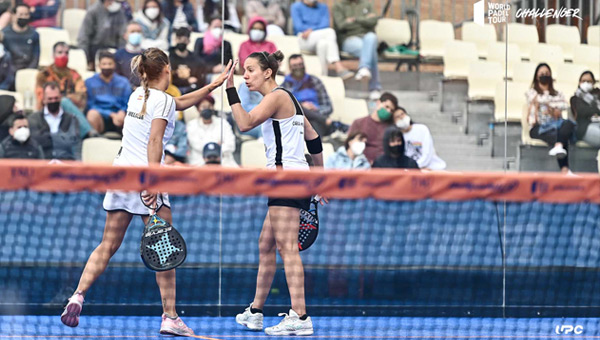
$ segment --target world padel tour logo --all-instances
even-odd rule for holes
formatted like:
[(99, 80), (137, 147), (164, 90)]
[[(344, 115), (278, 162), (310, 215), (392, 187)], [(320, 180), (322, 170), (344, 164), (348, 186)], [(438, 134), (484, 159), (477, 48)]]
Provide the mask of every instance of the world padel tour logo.
[[(508, 20), (512, 8), (510, 4), (489, 2), (482, 0), (474, 4), (474, 22), (482, 26), (484, 25), (486, 12), (485, 5), (487, 2), (487, 23), (491, 24), (506, 23)], [(581, 20), (581, 10), (578, 8), (569, 8), (561, 7), (559, 8), (521, 8), (517, 9), (515, 15), (516, 19), (522, 18), (539, 19), (557, 19), (570, 17), (571, 18), (577, 18)]]

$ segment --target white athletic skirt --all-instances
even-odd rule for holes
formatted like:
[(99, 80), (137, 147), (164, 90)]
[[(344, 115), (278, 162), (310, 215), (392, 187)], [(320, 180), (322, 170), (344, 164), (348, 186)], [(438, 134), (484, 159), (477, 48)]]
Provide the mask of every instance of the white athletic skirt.
[[(126, 211), (135, 215), (149, 215), (149, 210), (143, 203), (141, 199), (140, 193), (133, 192), (111, 191), (107, 191), (103, 203), (103, 208), (107, 211)], [(164, 206), (170, 209), (171, 206), (168, 194), (162, 192), (158, 197), (158, 210)]]

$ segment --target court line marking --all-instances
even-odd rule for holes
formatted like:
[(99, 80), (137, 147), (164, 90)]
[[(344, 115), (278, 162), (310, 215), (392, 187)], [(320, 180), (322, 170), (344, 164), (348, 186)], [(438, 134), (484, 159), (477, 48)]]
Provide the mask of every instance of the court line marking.
[[(0, 338), (105, 338), (109, 339), (114, 338), (161, 338), (161, 336), (154, 335), (150, 336), (144, 335), (145, 336), (139, 335), (78, 335), (80, 336), (72, 335), (7, 335), (9, 336), (4, 335), (0, 335)], [(223, 340), (215, 338), (197, 335), (187, 336), (190, 337), (208, 340)]]
[[(363, 339), (479, 339), (483, 338), (504, 339), (529, 339), (533, 338), (538, 339), (600, 339), (600, 336), (587, 336), (583, 335), (511, 335), (482, 335), (460, 336), (384, 336), (335, 335), (302, 336), (303, 339), (308, 338), (321, 339), (326, 338)], [(105, 338), (109, 339), (114, 338), (163, 338), (160, 336), (154, 335), (150, 336), (146, 335), (0, 335), (0, 339), (3, 338)], [(273, 336), (263, 335), (216, 335), (222, 338), (273, 338)], [(192, 335), (188, 337), (210, 340), (224, 340), (206, 336)]]

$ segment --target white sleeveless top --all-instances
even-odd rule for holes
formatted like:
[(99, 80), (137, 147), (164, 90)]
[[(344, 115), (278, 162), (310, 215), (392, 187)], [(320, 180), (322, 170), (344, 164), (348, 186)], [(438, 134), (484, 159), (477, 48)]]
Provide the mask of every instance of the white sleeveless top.
[(150, 135), (151, 124), (154, 119), (163, 119), (167, 121), (167, 125), (165, 131), (162, 142), (163, 146), (163, 154), (161, 158), (161, 163), (164, 163), (164, 149), (173, 134), (175, 123), (175, 103), (173, 97), (161, 91), (153, 89), (149, 89), (150, 94), (147, 102), (145, 115), (139, 115), (144, 101), (144, 91), (142, 87), (138, 87), (131, 95), (128, 102), (126, 117), (124, 121), (122, 144), (121, 150), (113, 162), (114, 165), (136, 165), (141, 166), (148, 165), (147, 147)]
[(288, 90), (278, 87), (273, 90), (281, 90), (287, 92), (294, 104), (296, 112), (292, 117), (284, 119), (277, 119), (269, 118), (263, 123), (261, 127), (266, 150), (267, 168), (300, 169), (310, 169), (304, 155), (304, 147), (305, 143), (304, 134), (304, 117), (302, 109), (293, 95)]

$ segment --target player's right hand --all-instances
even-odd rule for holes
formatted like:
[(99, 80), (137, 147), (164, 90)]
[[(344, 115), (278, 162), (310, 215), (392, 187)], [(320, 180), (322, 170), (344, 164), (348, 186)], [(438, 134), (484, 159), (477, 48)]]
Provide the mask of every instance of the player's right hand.
[(144, 204), (148, 207), (156, 207), (157, 199), (157, 193), (151, 193), (147, 191), (143, 191), (141, 194), (141, 198), (142, 198)]
[(239, 59), (236, 59), (231, 69), (231, 72), (228, 74), (226, 88), (235, 87), (234, 82), (234, 75), (235, 69), (236, 69), (239, 62)]
[(228, 73), (233, 73), (233, 71), (229, 72), (230, 70), (234, 70), (234, 68), (232, 68), (232, 60), (230, 60), (227, 65), (223, 71), (219, 76), (215, 77), (212, 83), (213, 84), (215, 85), (215, 88), (221, 86), (228, 78)]

